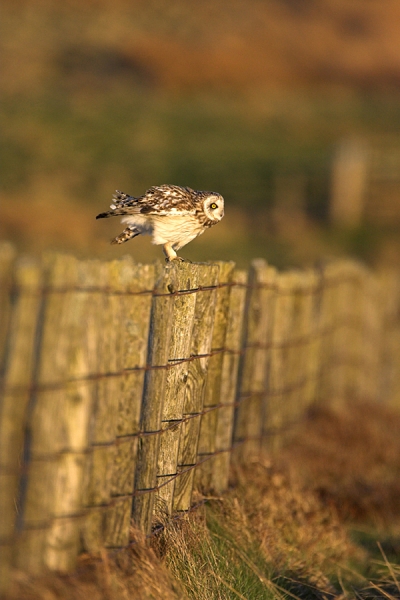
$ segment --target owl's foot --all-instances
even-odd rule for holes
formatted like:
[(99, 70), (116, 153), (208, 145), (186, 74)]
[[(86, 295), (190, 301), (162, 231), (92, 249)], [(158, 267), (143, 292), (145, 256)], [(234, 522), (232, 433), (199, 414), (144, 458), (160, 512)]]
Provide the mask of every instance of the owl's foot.
[(175, 262), (173, 261), (191, 263), (193, 262), (188, 259), (185, 259), (181, 257), (177, 256), (175, 257), (170, 258), (166, 257), (165, 260), (166, 263)]

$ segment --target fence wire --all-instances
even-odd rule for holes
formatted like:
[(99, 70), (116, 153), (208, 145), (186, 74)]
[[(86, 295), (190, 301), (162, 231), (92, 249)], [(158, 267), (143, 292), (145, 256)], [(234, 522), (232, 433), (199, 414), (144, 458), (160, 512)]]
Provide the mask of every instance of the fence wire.
[[(154, 498), (166, 505), (171, 519), (178, 519), (204, 504), (190, 505), (191, 492), (197, 487), (205, 493), (226, 489), (230, 460), (242, 460), (264, 447), (274, 452), (288, 433), (305, 420), (308, 409), (313, 403), (352, 396), (377, 398), (383, 389), (395, 394), (395, 376), (386, 364), (400, 355), (399, 328), (400, 282), (391, 287), (399, 296), (389, 307), (385, 299), (386, 289), (365, 269), (350, 263), (306, 272), (279, 273), (259, 260), (247, 276), (220, 262), (220, 280), (213, 284), (202, 283), (195, 266), (173, 266), (179, 278), (140, 290), (141, 279), (119, 285), (50, 285), (39, 281), (29, 286), (10, 275), (0, 295), (4, 312), (0, 399), (0, 436), (5, 437), (0, 458), (0, 480), (10, 487), (9, 495), (0, 500), (0, 507), (10, 520), (0, 530), (0, 545), (8, 554), (2, 569), (7, 576), (13, 566), (37, 573), (45, 568), (72, 569), (81, 546), (77, 537), (88, 527), (96, 542), (83, 542), (89, 553), (104, 546), (116, 553), (136, 543), (129, 535), (132, 514), (148, 540), (165, 526), (155, 520)], [(69, 341), (66, 326), (50, 348), (43, 346), (43, 330), (58, 321), (48, 314), (49, 302), (57, 296), (68, 299), (73, 320), (74, 299), (87, 294), (83, 315), (99, 319), (96, 335), (106, 349), (99, 360), (107, 363), (104, 368), (86, 372), (40, 373), (39, 364), (52, 363), (60, 347), (72, 354), (66, 365), (75, 361), (88, 334), (81, 323), (78, 338)], [(118, 364), (119, 340), (126, 334), (123, 308), (137, 301), (143, 301), (141, 339), (133, 342), (148, 348), (136, 365)], [(14, 341), (24, 317), (30, 328), (30, 365), (19, 365), (21, 382), (13, 370), (16, 351), (24, 347)], [(61, 532), (74, 545), (67, 560), (63, 549), (56, 550), (51, 559), (32, 558), (32, 553), (48, 552), (47, 537), (53, 531)], [(113, 320), (93, 304), (93, 317), (89, 298), (96, 296), (126, 303)], [(75, 393), (77, 405), (84, 396), (88, 412), (77, 413), (78, 422), (70, 421)], [(21, 302), (26, 300), (38, 303), (31, 317), (17, 313)], [(49, 501), (31, 495), (46, 491), (40, 481), (42, 471), (51, 485)], [(169, 324), (155, 322), (154, 306), (167, 301), (163, 309)], [(67, 493), (77, 496), (65, 503), (56, 487), (65, 477)], [(145, 408), (146, 389), (155, 384), (154, 406)], [(185, 353), (177, 355), (178, 337), (188, 336)], [(164, 344), (164, 360), (154, 360), (153, 348)], [(84, 418), (87, 432), (74, 436), (74, 427), (80, 428), (79, 418)], [(176, 287), (182, 272), (187, 278), (187, 289)], [(212, 265), (203, 268), (203, 276), (211, 278)], [(128, 393), (132, 384), (132, 400), (115, 398)], [(199, 379), (187, 382), (184, 378), (194, 372)], [(156, 339), (158, 330), (171, 341)], [(47, 407), (47, 413), (37, 413), (37, 406)], [(210, 332), (203, 326), (208, 318), (212, 326)], [(175, 403), (183, 392), (180, 409)], [(189, 312), (183, 322), (180, 310)], [(37, 439), (47, 431), (47, 439)]]

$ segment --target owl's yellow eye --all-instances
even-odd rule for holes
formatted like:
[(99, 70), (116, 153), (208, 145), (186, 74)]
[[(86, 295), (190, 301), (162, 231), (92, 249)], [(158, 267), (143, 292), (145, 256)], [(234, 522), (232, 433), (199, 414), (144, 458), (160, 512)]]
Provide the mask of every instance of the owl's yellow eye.
[(217, 208), (217, 204), (216, 203), (212, 203), (210, 206), (211, 209), (215, 209)]

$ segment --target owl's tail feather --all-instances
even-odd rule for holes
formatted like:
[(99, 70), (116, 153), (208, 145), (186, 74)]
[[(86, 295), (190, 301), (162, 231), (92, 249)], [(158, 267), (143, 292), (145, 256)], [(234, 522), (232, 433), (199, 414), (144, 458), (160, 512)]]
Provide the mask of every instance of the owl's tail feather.
[(107, 218), (114, 216), (121, 216), (129, 213), (126, 211), (127, 205), (131, 206), (132, 201), (136, 200), (135, 198), (116, 189), (116, 192), (113, 196), (113, 200), (110, 206), (112, 210), (101, 213), (96, 216), (96, 219)]
[(135, 228), (131, 227), (127, 227), (123, 232), (113, 239), (111, 240), (111, 244), (120, 244), (124, 243), (133, 238), (139, 235), (140, 235), (141, 232)]
[(137, 199), (119, 190), (115, 190), (117, 191), (113, 194), (113, 202), (111, 206), (111, 208), (118, 208), (131, 201)]

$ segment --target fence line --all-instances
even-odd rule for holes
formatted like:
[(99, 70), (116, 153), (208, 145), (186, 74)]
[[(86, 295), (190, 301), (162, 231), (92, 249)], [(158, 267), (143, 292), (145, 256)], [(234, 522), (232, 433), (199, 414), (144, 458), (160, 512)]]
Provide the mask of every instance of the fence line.
[(47, 255), (41, 261), (18, 257), (9, 244), (0, 245), (0, 403), (0, 581), (6, 582), (13, 566), (34, 574), (48, 569), (71, 571), (81, 550), (96, 552), (102, 548), (123, 548), (129, 546), (131, 518), (149, 536), (158, 513), (169, 514), (190, 510), (193, 489), (220, 494), (227, 488), (230, 460), (244, 461), (261, 450), (277, 452), (284, 438), (315, 402), (337, 403), (356, 398), (400, 403), (400, 275), (395, 271), (373, 274), (357, 263), (339, 260), (314, 270), (279, 272), (260, 259), (252, 262), (249, 272), (236, 269), (234, 263), (138, 265), (128, 258), (109, 262), (79, 260), (71, 256)]

